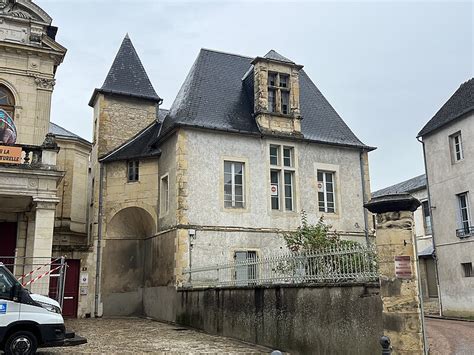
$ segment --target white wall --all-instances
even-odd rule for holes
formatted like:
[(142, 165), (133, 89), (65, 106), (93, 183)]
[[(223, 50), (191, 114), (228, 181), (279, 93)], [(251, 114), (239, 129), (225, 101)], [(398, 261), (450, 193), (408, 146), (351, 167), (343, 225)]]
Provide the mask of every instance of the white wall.
[[(276, 230), (294, 230), (300, 225), (301, 217), (300, 212), (303, 208), (307, 212), (310, 223), (315, 223), (322, 214), (318, 211), (317, 168), (336, 171), (337, 214), (325, 214), (326, 221), (343, 234), (351, 235), (361, 242), (365, 241), (363, 230), (364, 223), (361, 174), (360, 167), (359, 150), (287, 140), (272, 140), (255, 137), (191, 130), (186, 130), (186, 144), (188, 156), (188, 206), (187, 215), (190, 225), (205, 226), (206, 231), (197, 231), (196, 245), (193, 254), (197, 259), (193, 264), (231, 257), (233, 250), (245, 248), (268, 252), (278, 250), (285, 245), (282, 238), (276, 235)], [(272, 211), (270, 195), (269, 143), (294, 147), (296, 159), (296, 206), (293, 212)], [(241, 161), (245, 163), (246, 183), (246, 208), (240, 210), (226, 209), (223, 202), (223, 170), (224, 160)], [(355, 227), (356, 222), (361, 228)]]
[[(428, 176), (433, 212), (434, 235), (438, 258), (440, 285), (443, 310), (446, 315), (469, 315), (474, 316), (474, 277), (465, 277), (460, 263), (474, 262), (474, 236), (461, 240), (456, 235), (456, 229), (460, 228), (458, 214), (459, 207), (457, 198), (457, 194), (469, 191), (471, 216), (471, 222), (474, 216), (474, 115), (472, 114), (467, 117), (457, 120), (438, 131), (424, 138)], [(454, 163), (451, 158), (450, 143), (450, 135), (461, 130), (464, 152), (464, 160)]]

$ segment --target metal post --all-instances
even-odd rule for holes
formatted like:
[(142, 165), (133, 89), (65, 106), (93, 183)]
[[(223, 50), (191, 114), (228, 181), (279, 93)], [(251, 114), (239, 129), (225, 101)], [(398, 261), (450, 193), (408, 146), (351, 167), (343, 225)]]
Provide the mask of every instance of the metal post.
[(391, 346), (391, 342), (389, 337), (387, 336), (382, 336), (380, 340), (380, 343), (382, 347), (382, 355), (391, 355), (392, 351)]
[(58, 302), (60, 303), (61, 309), (63, 306), (64, 294), (65, 286), (65, 282), (66, 272), (65, 268), (66, 266), (65, 261), (65, 257), (61, 256), (60, 260), (60, 265), (61, 265), (59, 274), (58, 289), (58, 293), (57, 298), (58, 296)]

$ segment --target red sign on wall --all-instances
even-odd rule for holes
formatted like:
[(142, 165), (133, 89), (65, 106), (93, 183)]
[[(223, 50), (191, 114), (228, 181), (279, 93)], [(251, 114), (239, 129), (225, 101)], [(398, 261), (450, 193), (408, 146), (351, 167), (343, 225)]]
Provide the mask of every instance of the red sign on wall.
[(395, 276), (398, 278), (404, 279), (408, 279), (412, 278), (411, 260), (410, 256), (396, 256), (394, 257), (395, 261)]

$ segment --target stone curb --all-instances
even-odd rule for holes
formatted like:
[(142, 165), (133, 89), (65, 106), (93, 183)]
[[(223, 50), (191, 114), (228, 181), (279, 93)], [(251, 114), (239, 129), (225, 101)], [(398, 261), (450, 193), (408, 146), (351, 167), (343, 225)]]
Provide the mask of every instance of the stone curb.
[(474, 322), (474, 319), (470, 319), (453, 317), (445, 316), (427, 315), (425, 313), (425, 318), (439, 319), (444, 320), (462, 321), (465, 322)]

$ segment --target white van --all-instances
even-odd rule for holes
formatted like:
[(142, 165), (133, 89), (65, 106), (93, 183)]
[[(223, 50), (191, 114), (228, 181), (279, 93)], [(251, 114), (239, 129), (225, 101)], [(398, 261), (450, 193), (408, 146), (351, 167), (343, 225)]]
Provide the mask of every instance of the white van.
[(58, 302), (50, 298), (36, 294), (32, 294), (21, 285), (10, 271), (0, 262), (0, 350), (2, 350), (7, 354), (35, 354), (37, 347), (70, 346), (85, 344), (87, 340), (72, 333), (66, 332), (60, 306)]

